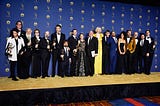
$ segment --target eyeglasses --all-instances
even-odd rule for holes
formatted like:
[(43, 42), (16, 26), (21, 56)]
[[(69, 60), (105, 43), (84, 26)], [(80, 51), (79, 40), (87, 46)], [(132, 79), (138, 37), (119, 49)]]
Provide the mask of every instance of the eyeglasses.
[(38, 33), (40, 32), (36, 32), (34, 33)]

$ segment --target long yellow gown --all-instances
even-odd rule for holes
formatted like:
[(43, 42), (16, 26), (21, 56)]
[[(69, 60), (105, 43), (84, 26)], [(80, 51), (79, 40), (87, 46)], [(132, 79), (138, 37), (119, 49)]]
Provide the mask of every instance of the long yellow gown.
[(95, 70), (95, 75), (102, 74), (102, 39), (103, 35), (101, 32), (101, 35), (100, 33), (98, 37), (96, 34), (92, 35), (98, 38), (98, 54), (95, 58), (95, 62), (94, 66)]

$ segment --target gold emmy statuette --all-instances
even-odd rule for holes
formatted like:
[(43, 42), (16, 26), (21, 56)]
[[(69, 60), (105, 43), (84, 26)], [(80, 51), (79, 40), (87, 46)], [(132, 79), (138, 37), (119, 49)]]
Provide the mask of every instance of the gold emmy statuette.
[(52, 46), (53, 44), (53, 49), (56, 49), (56, 38), (53, 39), (53, 43)]
[(15, 46), (11, 43), (9, 43), (6, 50), (6, 54), (10, 56), (12, 56), (12, 50), (14, 47)]
[(62, 49), (61, 53), (61, 57), (63, 61), (64, 59), (64, 49)]

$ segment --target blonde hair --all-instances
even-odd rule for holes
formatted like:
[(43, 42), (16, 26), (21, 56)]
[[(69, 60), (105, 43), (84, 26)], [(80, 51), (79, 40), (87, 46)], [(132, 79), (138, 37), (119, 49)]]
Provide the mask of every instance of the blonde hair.
[(96, 27), (95, 32), (97, 33), (99, 29), (101, 34), (102, 30), (101, 27)]

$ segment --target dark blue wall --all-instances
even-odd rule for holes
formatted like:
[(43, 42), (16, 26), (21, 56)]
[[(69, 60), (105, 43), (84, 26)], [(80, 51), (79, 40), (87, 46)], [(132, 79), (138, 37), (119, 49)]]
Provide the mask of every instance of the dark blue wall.
[[(4, 55), (4, 51), (6, 39), (9, 35), (9, 31), (14, 27), (17, 20), (22, 20), (24, 25), (23, 30), (29, 27), (33, 29), (38, 28), (41, 30), (41, 34), (43, 35), (44, 31), (48, 30), (52, 33), (56, 24), (62, 24), (63, 28), (62, 29), (64, 33), (68, 36), (70, 31), (74, 28), (78, 29), (79, 34), (81, 32), (87, 33), (90, 30), (98, 26), (102, 27), (103, 31), (107, 29), (116, 31), (116, 33), (120, 33), (123, 30), (131, 29), (134, 31), (143, 32), (147, 29), (150, 29), (152, 35), (155, 39), (157, 43), (154, 60), (153, 59), (152, 71), (159, 71), (160, 65), (160, 56), (158, 52), (160, 48), (159, 47), (159, 43), (160, 43), (158, 39), (160, 39), (159, 33), (160, 27), (159, 27), (160, 9), (159, 7), (143, 6), (142, 5), (128, 4), (101, 1), (97, 0), (1, 0), (0, 3), (0, 52), (0, 76), (7, 76), (8, 74), (7, 69), (9, 66), (7, 59)], [(50, 69), (51, 71), (51, 66)]]

